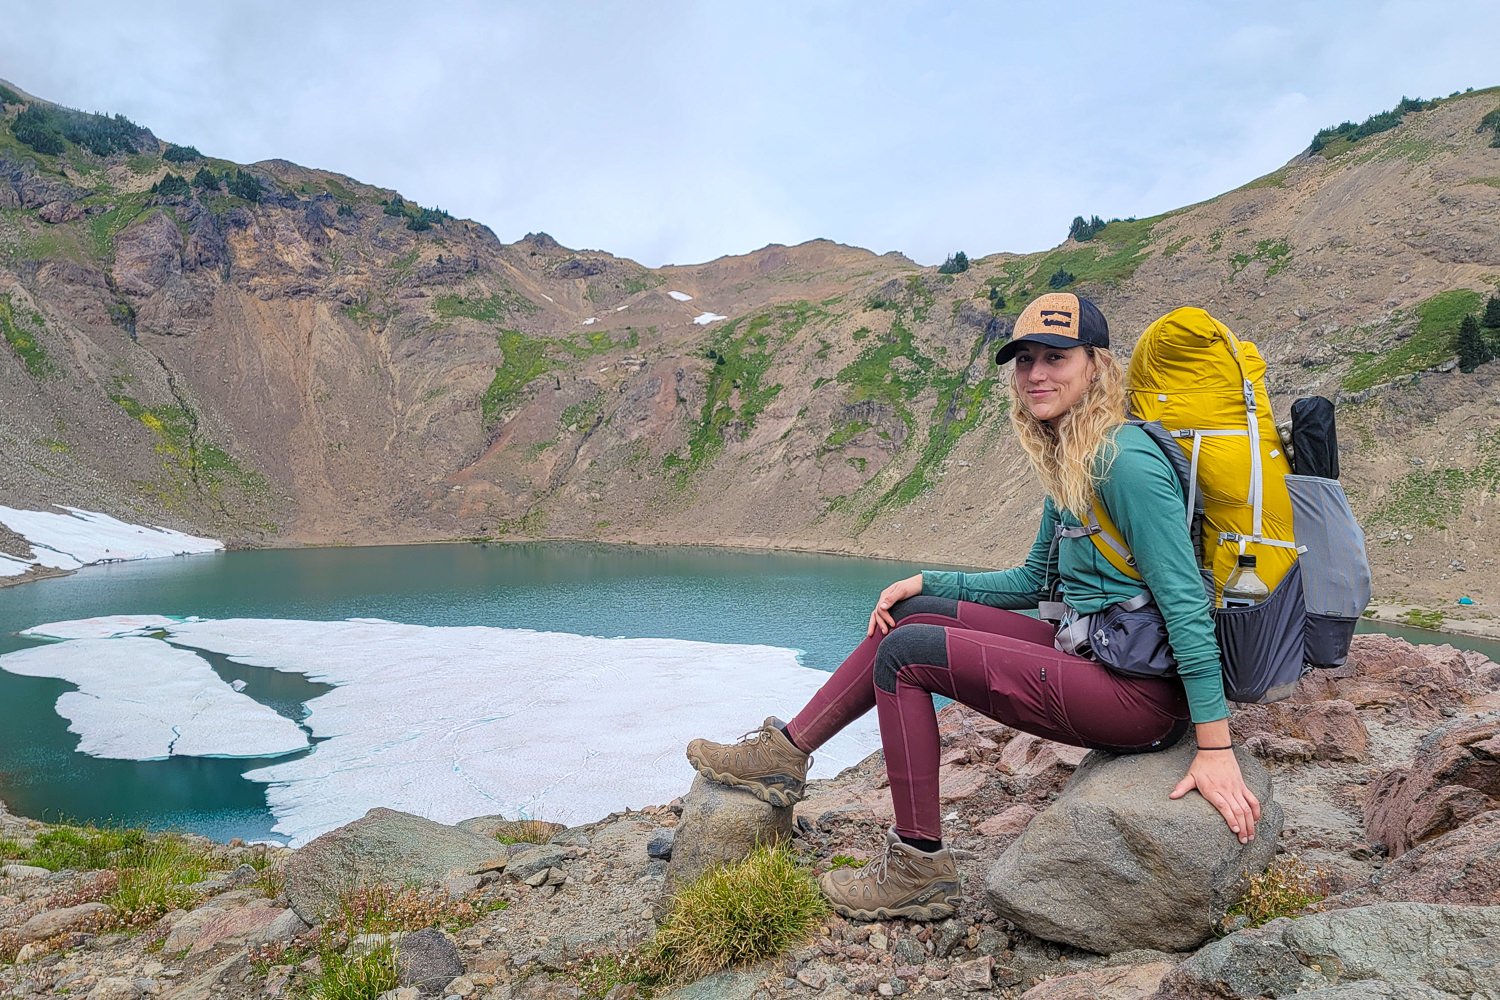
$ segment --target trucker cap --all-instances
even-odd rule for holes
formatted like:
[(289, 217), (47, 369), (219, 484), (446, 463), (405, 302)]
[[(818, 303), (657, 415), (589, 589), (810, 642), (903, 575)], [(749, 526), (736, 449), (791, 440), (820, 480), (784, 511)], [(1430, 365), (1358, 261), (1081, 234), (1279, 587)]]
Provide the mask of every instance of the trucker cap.
[(1109, 346), (1108, 325), (1102, 313), (1090, 300), (1072, 293), (1047, 293), (1032, 301), (1017, 318), (1009, 341), (1001, 347), (996, 357), (998, 365), (1010, 361), (1022, 343), (1029, 342), (1060, 348), (1071, 348), (1083, 345), (1105, 348)]

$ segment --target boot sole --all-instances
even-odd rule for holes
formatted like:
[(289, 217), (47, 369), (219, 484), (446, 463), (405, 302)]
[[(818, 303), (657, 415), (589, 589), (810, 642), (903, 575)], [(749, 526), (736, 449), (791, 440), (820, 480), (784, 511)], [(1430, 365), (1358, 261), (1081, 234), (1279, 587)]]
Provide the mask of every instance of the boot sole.
[(719, 772), (707, 766), (699, 759), (689, 754), (688, 759), (699, 773), (719, 783), (748, 791), (757, 798), (775, 807), (786, 807), (794, 804), (803, 798), (804, 790), (800, 789), (794, 790), (781, 788), (740, 778), (728, 772)]
[(905, 919), (917, 921), (928, 921), (945, 919), (954, 915), (957, 911), (956, 904), (962, 901), (962, 896), (951, 897), (945, 902), (934, 902), (929, 904), (894, 907), (880, 907), (873, 910), (858, 909), (835, 903), (830, 904), (835, 911), (848, 919), (866, 921), (897, 919)]

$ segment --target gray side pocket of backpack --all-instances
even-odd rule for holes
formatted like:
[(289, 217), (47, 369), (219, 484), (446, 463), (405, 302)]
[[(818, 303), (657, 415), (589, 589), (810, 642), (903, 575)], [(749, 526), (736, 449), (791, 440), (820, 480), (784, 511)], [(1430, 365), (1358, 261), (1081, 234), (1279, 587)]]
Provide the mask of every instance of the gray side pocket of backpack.
[(1249, 607), (1218, 608), (1214, 610), (1214, 626), (1224, 664), (1225, 695), (1229, 700), (1245, 703), (1265, 703), (1280, 700), (1290, 695), (1304, 671), (1304, 632), (1307, 615), (1304, 605), (1301, 564), (1299, 559), (1265, 601)]
[(1371, 597), (1371, 576), (1366, 553), (1364, 534), (1350, 508), (1339, 480), (1311, 476), (1289, 475), (1284, 477), (1293, 507), (1295, 539), (1305, 549), (1297, 564), (1302, 567), (1303, 587), (1307, 618), (1304, 636), (1306, 661), (1314, 667), (1336, 667), (1344, 665), (1356, 626)]

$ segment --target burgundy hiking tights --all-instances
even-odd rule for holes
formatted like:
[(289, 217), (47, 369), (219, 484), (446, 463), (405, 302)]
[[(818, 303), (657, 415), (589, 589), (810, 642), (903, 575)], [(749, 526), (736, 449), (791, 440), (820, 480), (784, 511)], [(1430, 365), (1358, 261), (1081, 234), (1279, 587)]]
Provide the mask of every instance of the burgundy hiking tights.
[(898, 603), (890, 610), (897, 624), (886, 636), (877, 632), (860, 643), (786, 729), (796, 746), (810, 753), (853, 720), (876, 706), (899, 835), (911, 838), (941, 840), (938, 785), (939, 735), (931, 694), (942, 694), (1013, 728), (1070, 745), (1120, 752), (1143, 752), (1170, 747), (1188, 729), (1188, 709), (1182, 685), (1177, 679), (1135, 678), (1117, 674), (1094, 661), (1055, 650), (1051, 625), (1020, 614), (972, 603), (921, 595)]

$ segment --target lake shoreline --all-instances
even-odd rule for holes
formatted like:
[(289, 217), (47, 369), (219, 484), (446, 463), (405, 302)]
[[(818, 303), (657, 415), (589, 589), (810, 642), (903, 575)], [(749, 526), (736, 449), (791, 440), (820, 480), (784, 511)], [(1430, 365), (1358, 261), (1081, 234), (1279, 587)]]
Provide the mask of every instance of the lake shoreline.
[[(781, 542), (764, 537), (732, 539), (710, 542), (670, 541), (644, 536), (609, 539), (589, 536), (557, 535), (550, 536), (493, 538), (443, 538), (378, 541), (361, 544), (313, 538), (265, 543), (238, 542), (226, 545), (225, 551), (348, 549), (434, 545), (514, 546), (557, 543), (614, 547), (629, 549), (669, 548), (777, 554), (786, 553), (854, 558), (879, 561), (911, 563), (921, 561), (894, 554), (872, 554), (849, 547), (832, 548)], [(1405, 617), (1411, 612), (1429, 610), (1411, 605), (1376, 601), (1371, 604), (1364, 617), (1368, 621), (1420, 629), (1435, 636), (1434, 644), (1441, 643), (1443, 635), (1464, 636), (1500, 640), (1500, 619), (1468, 619), (1445, 616), (1441, 630), (1413, 624)], [(0, 577), (0, 589), (72, 575), (79, 571), (37, 566), (26, 573), (11, 577)], [(980, 567), (934, 562), (930, 566), (936, 569), (976, 570)]]

